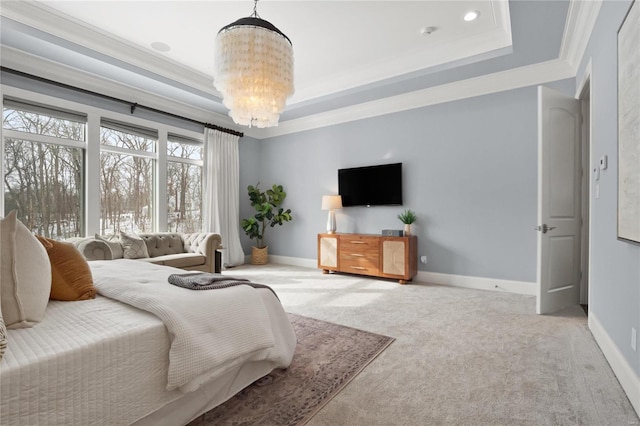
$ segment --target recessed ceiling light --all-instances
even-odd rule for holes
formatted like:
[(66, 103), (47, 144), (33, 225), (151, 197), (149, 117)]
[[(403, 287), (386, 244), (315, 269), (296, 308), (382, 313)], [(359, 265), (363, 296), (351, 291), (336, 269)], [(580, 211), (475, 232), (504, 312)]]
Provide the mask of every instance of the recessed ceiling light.
[(424, 27), (420, 29), (420, 31), (421, 35), (426, 36), (430, 35), (432, 33), (437, 30), (437, 27), (429, 26), (428, 27)]
[(472, 10), (474, 11), (470, 11), (465, 14), (463, 19), (468, 22), (472, 21), (478, 18), (480, 14), (480, 12), (478, 11)]
[(171, 48), (168, 44), (161, 42), (156, 41), (151, 43), (151, 47), (155, 50), (161, 52), (167, 52), (171, 50)]

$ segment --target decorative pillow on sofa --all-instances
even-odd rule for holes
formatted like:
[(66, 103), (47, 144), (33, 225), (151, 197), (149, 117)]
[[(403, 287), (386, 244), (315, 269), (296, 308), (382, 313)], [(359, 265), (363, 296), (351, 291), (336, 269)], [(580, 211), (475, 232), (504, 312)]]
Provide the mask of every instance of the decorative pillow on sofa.
[(142, 238), (135, 234), (128, 234), (124, 232), (120, 232), (120, 240), (122, 244), (124, 252), (124, 258), (129, 259), (148, 258), (149, 256), (148, 250), (146, 244)]
[(71, 237), (62, 241), (70, 243), (84, 256), (84, 258), (89, 261), (96, 260), (112, 260), (112, 252), (107, 242), (93, 238), (95, 237)]
[(119, 259), (124, 257), (124, 252), (123, 247), (118, 236), (114, 236), (110, 239), (103, 237), (99, 234), (95, 234), (95, 239), (104, 242), (109, 245), (112, 253), (112, 259)]
[(95, 298), (96, 290), (94, 286), (90, 268), (87, 261), (84, 257), (73, 244), (66, 242), (58, 241), (39, 236), (36, 236), (46, 250), (50, 260), (52, 275), (52, 282), (51, 286), (50, 299), (55, 300), (67, 301), (86, 300)]
[(0, 293), (2, 294), (0, 306), (7, 328), (24, 328), (31, 327), (43, 319), (48, 301), (51, 287), (51, 266), (45, 249), (24, 225), (17, 218), (17, 212), (13, 211), (3, 219), (0, 219)]

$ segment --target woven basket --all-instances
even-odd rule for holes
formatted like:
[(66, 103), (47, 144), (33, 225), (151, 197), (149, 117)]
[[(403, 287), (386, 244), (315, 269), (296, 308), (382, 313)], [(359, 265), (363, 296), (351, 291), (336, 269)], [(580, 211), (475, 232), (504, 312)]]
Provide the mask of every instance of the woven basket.
[(258, 248), (254, 246), (252, 247), (251, 264), (256, 265), (264, 265), (268, 263), (268, 245), (263, 248)]

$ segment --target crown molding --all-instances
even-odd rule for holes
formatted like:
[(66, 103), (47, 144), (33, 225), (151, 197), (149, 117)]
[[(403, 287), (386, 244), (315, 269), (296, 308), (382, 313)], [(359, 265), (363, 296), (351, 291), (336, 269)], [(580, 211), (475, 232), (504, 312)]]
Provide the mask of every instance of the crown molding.
[[(20, 0), (3, 2), (2, 15), (8, 18), (131, 65), (215, 96), (221, 99), (221, 95), (213, 85), (213, 77), (183, 65), (165, 56), (140, 48), (127, 40), (101, 30), (88, 24), (77, 21), (45, 4)], [(508, 0), (491, 0), (494, 30), (474, 37), (472, 44), (468, 39), (457, 40), (427, 51), (406, 53), (406, 55), (382, 59), (378, 64), (368, 64), (356, 70), (352, 69), (325, 78), (310, 85), (296, 88), (296, 92), (288, 103), (292, 105), (318, 97), (354, 88), (362, 85), (396, 77), (400, 75), (453, 62), (469, 57), (486, 54), (511, 45), (511, 31)]]
[(7, 46), (1, 45), (0, 50), (1, 66), (19, 71), (86, 90), (106, 95), (134, 103), (138, 103), (156, 109), (203, 122), (212, 122), (218, 125), (242, 131), (248, 136), (255, 137), (259, 135), (259, 129), (240, 129), (228, 116), (194, 106), (191, 104), (156, 94), (97, 75), (20, 51)]
[(512, 46), (512, 38), (508, 0), (491, 0), (493, 15), (493, 22), (494, 28), (490, 31), (474, 36), (472, 42), (467, 38), (462, 38), (425, 50), (409, 52), (403, 55), (397, 55), (392, 58), (381, 58), (378, 62), (363, 64), (355, 69), (351, 68), (342, 72), (327, 76), (314, 84), (298, 88), (288, 104), (292, 105), (322, 96), (329, 95), (361, 86), (393, 78), (406, 74), (439, 66), (473, 57), (478, 57), (508, 47)]
[(81, 46), (166, 78), (220, 98), (221, 94), (213, 87), (213, 77), (183, 65), (163, 55), (142, 49), (127, 40), (72, 19), (58, 11), (41, 3), (14, 0), (2, 2), (2, 15), (10, 19)]
[[(243, 127), (241, 131), (247, 136), (257, 139), (263, 139), (355, 121), (457, 100), (515, 89), (574, 77), (575, 73), (567, 61), (557, 59), (494, 73), (394, 96), (282, 122), (276, 127), (260, 129)], [(138, 103), (203, 122), (214, 122), (222, 126), (237, 129), (238, 127), (228, 116), (203, 109), (111, 80), (10, 48), (3, 45), (0, 52), (3, 66), (81, 88)]]
[(576, 74), (589, 41), (602, 5), (602, 0), (593, 0), (587, 1), (571, 0), (569, 6), (562, 42), (560, 50), (559, 58), (567, 61)]
[(385, 58), (374, 64), (368, 63), (341, 73), (327, 77), (317, 84), (298, 90), (291, 99), (291, 105), (318, 97), (338, 93), (342, 91), (356, 88), (361, 86), (375, 83), (407, 74), (465, 60), (470, 57), (480, 58), (492, 52), (511, 46), (511, 35), (497, 30), (477, 36), (471, 44), (468, 39), (463, 39), (441, 45), (426, 52), (408, 54), (403, 57)]
[(558, 59), (485, 75), (382, 99), (363, 103), (301, 118), (283, 122), (277, 127), (263, 129), (259, 138), (268, 138), (379, 116), (432, 105), (525, 87), (574, 77), (575, 73), (572, 68), (566, 61)]
[[(560, 80), (574, 77), (587, 45), (601, 6), (601, 0), (585, 2), (577, 0), (571, 0), (564, 33), (559, 59), (544, 62), (485, 75), (373, 101), (363, 103), (287, 121), (280, 122), (279, 126), (265, 129), (241, 128), (245, 135), (258, 139), (264, 139), (349, 122), (422, 107)], [(215, 122), (226, 127), (237, 128), (228, 116), (142, 90), (78, 69), (63, 65), (2, 46), (2, 65), (22, 71), (111, 96), (122, 98), (204, 122)], [(509, 24), (509, 15), (503, 13), (496, 16)], [(3, 15), (13, 19), (11, 7), (8, 14), (3, 2)], [(500, 0), (494, 4), (504, 7), (507, 2)], [(60, 20), (48, 24), (54, 26), (61, 25)]]

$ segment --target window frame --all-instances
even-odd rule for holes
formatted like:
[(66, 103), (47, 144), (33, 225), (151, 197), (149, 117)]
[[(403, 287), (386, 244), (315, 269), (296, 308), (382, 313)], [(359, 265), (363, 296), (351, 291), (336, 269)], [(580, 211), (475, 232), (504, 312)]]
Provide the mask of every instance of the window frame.
[[(202, 221), (204, 218), (204, 209), (205, 203), (204, 194), (205, 164), (205, 146), (203, 140), (197, 140), (183, 137), (182, 135), (168, 134), (167, 142), (164, 151), (167, 157), (165, 170), (168, 170), (168, 164), (171, 162), (197, 166), (201, 168), (201, 177), (200, 182), (201, 186), (200, 190), (201, 198), (200, 214)], [(200, 145), (202, 148), (202, 159), (199, 160), (172, 156), (168, 155), (167, 149), (167, 145), (169, 142), (194, 145)], [(168, 203), (168, 194), (165, 194), (165, 202)], [(167, 215), (167, 224), (166, 228), (168, 228), (168, 212)], [(165, 182), (167, 181), (165, 177)]]
[[(6, 137), (50, 143), (55, 139), (55, 144), (62, 145), (61, 140), (66, 146), (85, 149), (84, 190), (84, 208), (83, 235), (88, 236), (99, 233), (100, 209), (100, 153), (107, 150), (124, 154), (131, 154), (132, 150), (122, 150), (116, 147), (107, 146), (100, 143), (100, 128), (103, 120), (118, 122), (141, 128), (157, 130), (157, 153), (137, 152), (135, 154), (156, 160), (156, 170), (153, 183), (154, 189), (153, 199), (154, 205), (153, 232), (167, 231), (167, 162), (170, 161), (167, 154), (167, 141), (170, 135), (204, 143), (204, 134), (171, 125), (109, 110), (65, 99), (11, 86), (0, 85), (3, 109), (5, 100), (20, 101), (86, 114), (85, 143), (25, 132), (4, 129), (0, 125), (0, 176), (4, 176), (4, 142)], [(4, 212), (4, 188), (0, 193), (0, 209)], [(206, 175), (206, 162), (202, 159), (203, 180)], [(195, 160), (183, 159), (190, 162)]]
[[(55, 106), (48, 106), (17, 100), (6, 96), (2, 101), (2, 110), (3, 122), (1, 126), (2, 130), (0, 134), (0, 151), (3, 155), (0, 159), (0, 176), (4, 177), (5, 158), (4, 154), (7, 140), (12, 140), (19, 143), (21, 142), (43, 146), (48, 150), (54, 147), (77, 151), (80, 156), (82, 174), (84, 175), (86, 164), (87, 134), (86, 130), (87, 120), (86, 115), (72, 111), (64, 111)], [(4, 128), (4, 115), (5, 107), (9, 110), (22, 112), (50, 118), (56, 120), (72, 122), (81, 126), (83, 139), (74, 139), (27, 131)], [(85, 193), (84, 188), (86, 184), (84, 178), (77, 189), (78, 199), (78, 220), (77, 229), (80, 234), (84, 233), (86, 218), (86, 205), (84, 197)], [(5, 203), (5, 194), (7, 190), (3, 180), (0, 198), (1, 214), (4, 215)], [(55, 237), (49, 234), (50, 229), (45, 232), (41, 232), (45, 237)], [(74, 237), (78, 235), (67, 235), (66, 237)], [(40, 204), (44, 200), (38, 200)]]

